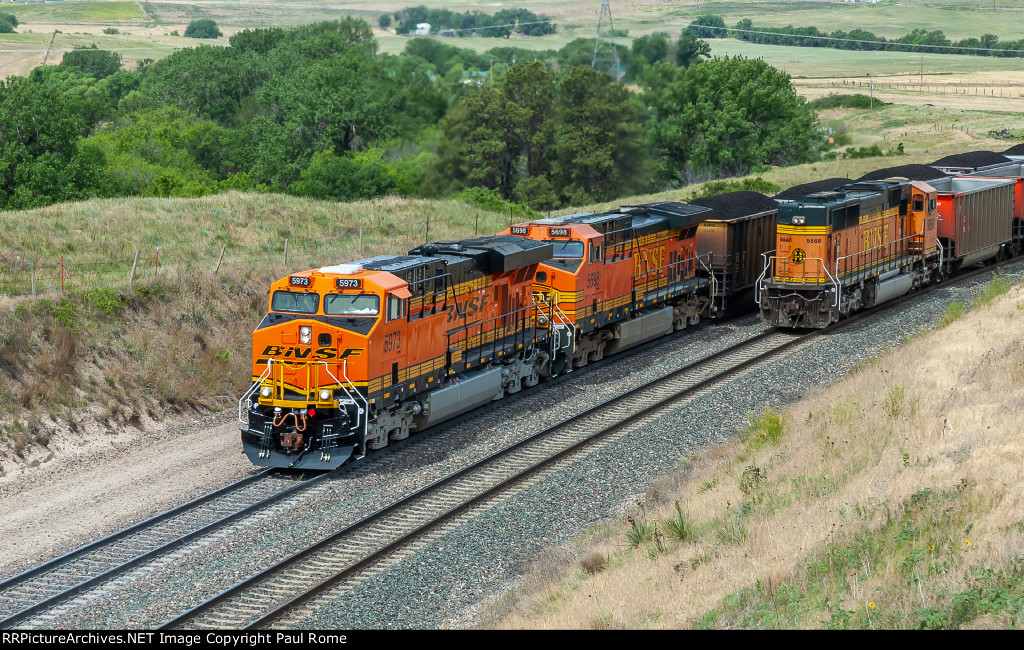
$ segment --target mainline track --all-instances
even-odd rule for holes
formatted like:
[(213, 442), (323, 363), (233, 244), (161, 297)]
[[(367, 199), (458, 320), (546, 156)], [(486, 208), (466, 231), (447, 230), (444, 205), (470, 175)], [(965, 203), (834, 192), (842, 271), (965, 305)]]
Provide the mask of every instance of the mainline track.
[(327, 479), (331, 474), (324, 474), (305, 480), (294, 474), (264, 470), (183, 505), (172, 509), (59, 557), (0, 583), (0, 627), (7, 628), (21, 625), (37, 616), (43, 622), (56, 618), (63, 603), (117, 576), (171, 552), (189, 542)]
[[(324, 599), (331, 599), (406, 556), (471, 515), (488, 508), (545, 477), (560, 464), (614, 442), (669, 407), (677, 409), (679, 401), (708, 390), (754, 366), (759, 366), (817, 335), (834, 333), (889, 307), (920, 297), (923, 292), (915, 292), (857, 315), (827, 330), (803, 333), (768, 331), (597, 405), (459, 471), (351, 525), (164, 624), (166, 628), (287, 626), (298, 623)], [(145, 563), (163, 560), (179, 547), (337, 474), (324, 474), (310, 481), (266, 471), (231, 485), (0, 583), (0, 627), (52, 627), (59, 623), (62, 612), (102, 593), (103, 583)], [(959, 283), (994, 270), (990, 266), (959, 275), (953, 283)], [(925, 291), (949, 287), (944, 283)], [(601, 366), (582, 369), (596, 372)]]
[(304, 619), (317, 597), (361, 581), (379, 571), (430, 532), (491, 501), (500, 501), (518, 485), (536, 478), (560, 461), (592, 451), (596, 445), (611, 444), (673, 403), (704, 390), (782, 354), (817, 334), (767, 332), (619, 395), (487, 457), (351, 525), (164, 624), (163, 628), (249, 628), (292, 625)]

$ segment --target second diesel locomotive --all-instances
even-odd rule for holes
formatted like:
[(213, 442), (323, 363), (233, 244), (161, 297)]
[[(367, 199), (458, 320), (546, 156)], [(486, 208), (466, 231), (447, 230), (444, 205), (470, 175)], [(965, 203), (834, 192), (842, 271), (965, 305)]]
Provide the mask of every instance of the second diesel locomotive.
[(925, 182), (901, 178), (851, 183), (836, 191), (816, 193), (779, 204), (776, 250), (766, 258), (756, 297), (762, 320), (774, 327), (824, 328), (862, 308), (871, 307), (938, 280), (959, 268), (1016, 254), (1021, 250), (1020, 233), (1014, 218), (1014, 180), (997, 178), (944, 177), (937, 171), (938, 178)]

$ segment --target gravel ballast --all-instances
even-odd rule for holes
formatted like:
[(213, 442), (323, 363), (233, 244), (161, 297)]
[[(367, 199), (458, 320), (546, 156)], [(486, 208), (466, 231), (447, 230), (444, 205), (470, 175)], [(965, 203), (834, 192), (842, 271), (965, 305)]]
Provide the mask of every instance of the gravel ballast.
[[(674, 468), (680, 457), (736, 435), (747, 426), (749, 414), (762, 411), (767, 405), (782, 406), (839, 379), (857, 365), (899, 344), (907, 337), (939, 321), (951, 301), (969, 302), (987, 278), (956, 286), (949, 286), (893, 309), (851, 329), (822, 336), (800, 352), (794, 365), (792, 356), (733, 380), (714, 393), (693, 400), (629, 437), (567, 464), (545, 479), (429, 544), (424, 550), (359, 585), (337, 601), (316, 611), (304, 627), (321, 628), (436, 628), (471, 624), (470, 614), (508, 588), (524, 563), (552, 546), (577, 538), (598, 522), (614, 519), (616, 512), (643, 493), (656, 476)], [(612, 360), (547, 389), (524, 391), (522, 399), (494, 406), (483, 414), (376, 460), (314, 492), (276, 507), (272, 514), (231, 526), (217, 536), (183, 548), (170, 560), (134, 571), (108, 587), (103, 597), (70, 611), (49, 626), (59, 628), (148, 628), (197, 604), (256, 571), (396, 499), (510, 443), (622, 391), (766, 330), (754, 317), (723, 324), (703, 326), (631, 357)], [(1007, 268), (1005, 273), (1017, 281), (1024, 273), (1024, 261)]]

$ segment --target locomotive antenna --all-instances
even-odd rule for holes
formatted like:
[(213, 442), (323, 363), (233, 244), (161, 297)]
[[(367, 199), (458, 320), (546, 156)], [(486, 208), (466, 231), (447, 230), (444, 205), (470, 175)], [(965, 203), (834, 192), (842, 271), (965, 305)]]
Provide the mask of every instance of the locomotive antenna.
[(614, 30), (609, 0), (602, 0), (602, 5), (600, 13), (597, 34), (592, 62), (592, 68), (610, 73), (616, 81), (621, 80), (622, 73), (615, 43), (611, 40)]

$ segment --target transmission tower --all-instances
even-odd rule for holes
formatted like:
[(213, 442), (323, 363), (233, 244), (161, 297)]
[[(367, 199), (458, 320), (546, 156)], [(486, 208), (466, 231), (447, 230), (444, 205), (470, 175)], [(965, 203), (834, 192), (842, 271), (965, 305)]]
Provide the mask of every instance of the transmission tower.
[(592, 67), (598, 71), (607, 72), (617, 81), (621, 80), (622, 73), (620, 67), (620, 62), (615, 44), (611, 39), (614, 30), (609, 0), (602, 0), (602, 5), (599, 20), (592, 63)]

